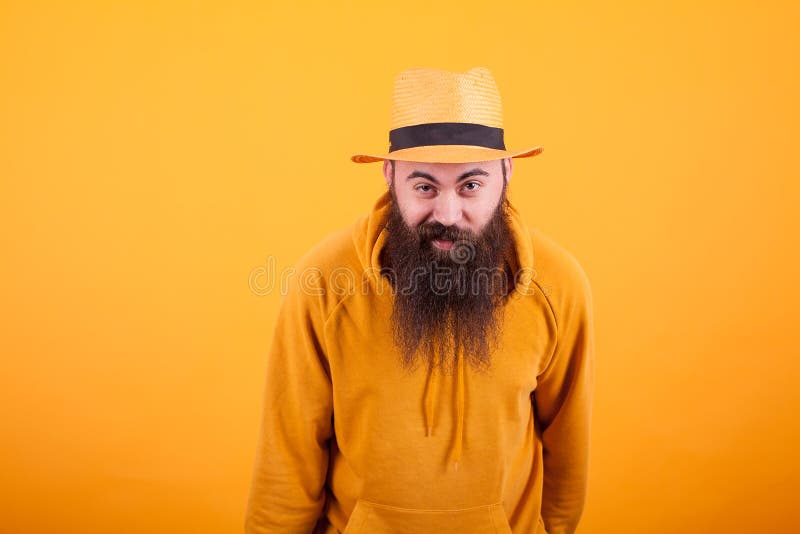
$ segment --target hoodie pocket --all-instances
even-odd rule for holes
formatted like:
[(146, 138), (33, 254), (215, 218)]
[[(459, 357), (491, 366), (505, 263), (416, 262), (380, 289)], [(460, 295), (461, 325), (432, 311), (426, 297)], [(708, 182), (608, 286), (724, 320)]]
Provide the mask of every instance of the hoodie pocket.
[(449, 510), (406, 509), (362, 500), (358, 500), (342, 534), (419, 534), (447, 532), (457, 532), (461, 534), (513, 534), (503, 507), (502, 502), (469, 508)]

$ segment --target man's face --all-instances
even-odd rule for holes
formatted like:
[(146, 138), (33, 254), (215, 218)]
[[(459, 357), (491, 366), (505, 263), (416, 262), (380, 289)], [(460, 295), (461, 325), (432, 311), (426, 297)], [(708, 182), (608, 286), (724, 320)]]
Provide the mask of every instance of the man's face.
[[(435, 222), (477, 235), (491, 218), (497, 207), (504, 189), (505, 175), (510, 178), (513, 165), (511, 157), (502, 160), (462, 163), (431, 163), (395, 161), (394, 173), (389, 161), (384, 162), (383, 171), (388, 187), (393, 185), (398, 206), (407, 225), (413, 228), (421, 224)], [(435, 246), (447, 251), (452, 246), (452, 242), (440, 240), (434, 242)]]
[(419, 361), (433, 362), (438, 357), (442, 367), (453, 367), (458, 351), (477, 369), (488, 367), (493, 345), (498, 338), (502, 322), (502, 305), (513, 284), (513, 276), (509, 276), (507, 261), (513, 249), (513, 239), (507, 218), (504, 176), (500, 161), (457, 164), (441, 164), (397, 162), (394, 175), (388, 161), (384, 166), (392, 200), (386, 223), (388, 238), (381, 254), (382, 273), (390, 279), (395, 289), (392, 323), (396, 342), (402, 350), (404, 365), (412, 369)]

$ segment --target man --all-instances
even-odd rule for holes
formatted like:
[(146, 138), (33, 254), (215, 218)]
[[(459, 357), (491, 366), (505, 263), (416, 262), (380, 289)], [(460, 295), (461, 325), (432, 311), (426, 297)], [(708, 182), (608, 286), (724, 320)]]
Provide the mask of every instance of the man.
[(388, 190), (356, 224), (331, 234), (299, 260), (297, 281), (282, 301), (268, 361), (263, 418), (246, 519), (246, 533), (512, 533), (561, 534), (574, 532), (583, 511), (586, 493), (594, 361), (592, 298), (588, 279), (576, 259), (553, 240), (527, 225), (505, 195), (516, 158), (538, 155), (543, 147), (515, 151), (505, 150), (499, 93), (490, 72), (483, 67), (457, 72), (418, 68), (401, 72), (395, 83), (388, 154), (352, 156), (359, 163), (381, 161)]

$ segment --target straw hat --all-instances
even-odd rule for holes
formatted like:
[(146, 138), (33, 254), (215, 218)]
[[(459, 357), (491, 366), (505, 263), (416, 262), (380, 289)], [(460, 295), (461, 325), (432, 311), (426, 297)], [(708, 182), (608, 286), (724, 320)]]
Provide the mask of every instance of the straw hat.
[(485, 67), (475, 67), (463, 72), (453, 72), (429, 68), (413, 68), (402, 71), (395, 79), (392, 103), (388, 153), (379, 155), (369, 154), (352, 155), (351, 160), (357, 163), (367, 163), (388, 159), (405, 161), (458, 163), (535, 156), (543, 150), (542, 146), (518, 150), (507, 150), (504, 143), (500, 94), (491, 72)]

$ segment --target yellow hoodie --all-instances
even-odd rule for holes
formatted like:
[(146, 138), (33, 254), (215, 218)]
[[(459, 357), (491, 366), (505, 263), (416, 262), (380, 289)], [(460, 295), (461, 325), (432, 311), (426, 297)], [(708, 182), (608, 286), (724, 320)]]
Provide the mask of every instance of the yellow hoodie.
[(456, 376), (423, 370), (411, 374), (403, 370), (391, 333), (392, 286), (381, 282), (378, 256), (388, 234), (383, 227), (391, 200), (386, 191), (369, 211), (352, 225), (328, 236), (302, 257), (281, 304), (272, 345), (268, 354), (263, 416), (245, 521), (245, 533), (385, 534), (470, 533), (565, 534), (574, 532), (583, 510), (586, 493), (594, 361), (592, 296), (587, 276), (575, 258), (552, 239), (526, 225), (513, 205), (510, 210), (516, 257), (511, 259), (518, 281), (505, 309), (499, 349), (493, 353), (490, 372), (475, 372), (459, 358)]

